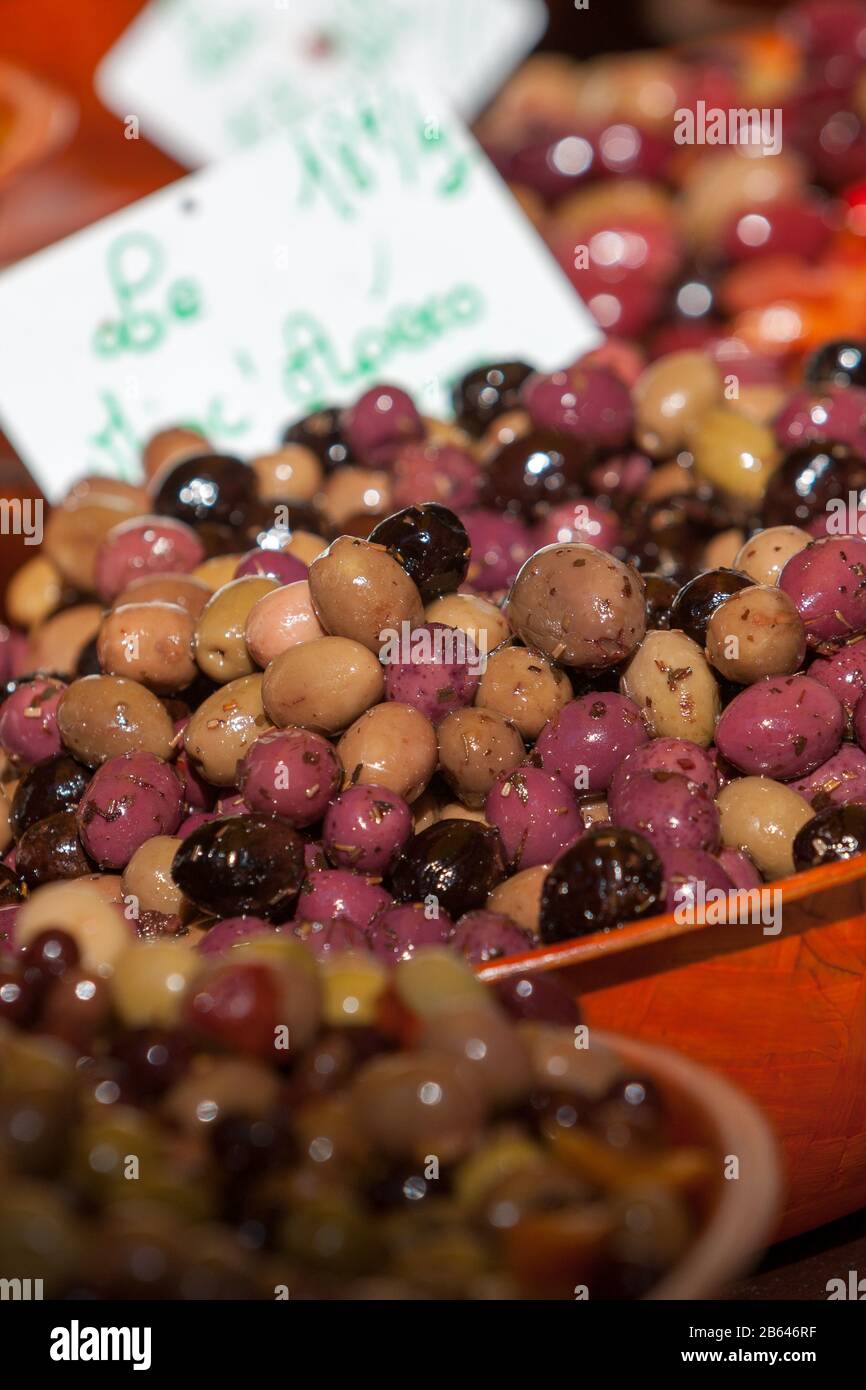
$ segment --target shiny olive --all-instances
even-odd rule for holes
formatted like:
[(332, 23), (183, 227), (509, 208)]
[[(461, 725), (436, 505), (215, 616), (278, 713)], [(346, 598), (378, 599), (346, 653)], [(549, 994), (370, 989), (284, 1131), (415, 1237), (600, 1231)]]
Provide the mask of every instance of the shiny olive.
[(612, 929), (664, 910), (664, 876), (661, 862), (649, 842), (630, 830), (601, 828), (589, 832), (560, 856), (547, 876), (542, 891), (540, 921), (540, 934), (546, 943)]
[(0, 863), (0, 908), (14, 906), (21, 902), (25, 895), (21, 880), (21, 871), (19, 866), (16, 870), (11, 869), (8, 865)]
[[(154, 513), (169, 516), (193, 526), (205, 523), (236, 529), (246, 522), (255, 494), (255, 474), (249, 466), (231, 456), (205, 454), (181, 460), (157, 478), (153, 505)], [(229, 531), (228, 540), (237, 539)], [(231, 549), (229, 544), (221, 549)]]
[(866, 340), (839, 339), (824, 343), (809, 356), (804, 366), (803, 377), (806, 383), (816, 386), (832, 385), (844, 387), (853, 386), (866, 387)]
[(463, 524), (453, 512), (438, 503), (430, 502), (408, 507), (379, 522), (369, 533), (369, 542), (385, 546), (414, 581), (426, 604), (440, 595), (457, 590), (465, 578), (469, 566), (470, 552), (469, 537)]
[(720, 531), (730, 526), (730, 517), (727, 511), (696, 496), (676, 496), (669, 499), (639, 506), (630, 518), (627, 545), (629, 561), (642, 571), (648, 570), (686, 579), (699, 569), (704, 547)]
[(534, 370), (522, 361), (511, 361), (479, 366), (465, 375), (453, 390), (453, 401), (456, 418), (461, 427), (473, 436), (480, 437), (495, 418), (518, 404), (521, 386)]
[(793, 853), (795, 870), (800, 871), (836, 861), (849, 859), (866, 850), (866, 805), (858, 802), (845, 805), (833, 805), (821, 810), (798, 831), (793, 843)]
[(10, 811), (10, 825), (16, 840), (34, 824), (58, 812), (73, 808), (78, 805), (90, 779), (90, 772), (68, 754), (61, 754), (35, 764), (24, 773), (16, 788)]
[(489, 460), (481, 496), (482, 504), (488, 508), (522, 514), (531, 520), (546, 506), (561, 502), (578, 495), (585, 477), (587, 458), (587, 450), (576, 438), (542, 427), (506, 444)]
[(668, 627), (683, 631), (701, 646), (705, 643), (707, 625), (715, 610), (732, 595), (750, 586), (752, 582), (749, 576), (731, 570), (720, 569), (706, 571), (685, 584), (677, 593), (670, 607)]
[(673, 601), (679, 591), (680, 586), (673, 577), (650, 572), (643, 574), (645, 593), (648, 629), (667, 629), (671, 627), (670, 609)]
[(93, 872), (93, 866), (79, 838), (76, 812), (71, 809), (58, 812), (32, 824), (22, 836), (17, 845), (16, 866), (18, 874), (31, 889), (55, 880), (79, 878)]
[(324, 407), (296, 421), (285, 429), (282, 438), (283, 443), (296, 443), (311, 448), (327, 471), (348, 462), (349, 457), (348, 448), (342, 437), (340, 410), (334, 407)]
[(262, 814), (248, 814), (205, 824), (188, 836), (175, 855), (172, 865), (172, 878), (187, 898), (205, 911), (224, 917), (280, 914), (290, 907), (300, 887), (304, 870), (303, 842), (298, 834), (279, 818)]
[(424, 901), (432, 897), (440, 909), (455, 920), (464, 913), (483, 906), (489, 893), (505, 874), (499, 833), (475, 821), (456, 818), (436, 822), (411, 840), (392, 871), (390, 884), (398, 901)]
[(866, 463), (844, 445), (813, 442), (792, 450), (787, 454), (769, 482), (761, 508), (761, 524), (765, 528), (791, 524), (805, 526), (816, 517), (826, 512), (828, 501), (842, 499), (847, 502), (850, 490), (860, 493), (866, 490)]

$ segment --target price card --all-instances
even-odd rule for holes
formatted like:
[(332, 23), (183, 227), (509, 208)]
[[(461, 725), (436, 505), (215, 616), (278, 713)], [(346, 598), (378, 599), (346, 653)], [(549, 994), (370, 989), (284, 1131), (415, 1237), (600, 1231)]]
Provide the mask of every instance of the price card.
[(254, 144), (265, 135), (304, 116), (313, 107), (342, 93), (350, 84), (395, 72), (435, 87), (465, 119), (472, 119), (543, 34), (548, 17), (542, 0), (153, 0), (110, 52), (97, 72), (97, 88), (103, 101), (127, 122), (127, 134), (144, 133), (185, 164), (204, 164)]
[(218, 448), (246, 455), (274, 448), (284, 425), (324, 403), (349, 403), (376, 379), (408, 388), (426, 413), (448, 413), (451, 386), (468, 368), (485, 361), (519, 358), (551, 370), (596, 345), (601, 335), (557, 265), (458, 118), (415, 89), (381, 83), (356, 92), (246, 153), (182, 180), (0, 274), (0, 421), (50, 499), (85, 472), (137, 479), (141, 445), (157, 427), (182, 423), (202, 430)]

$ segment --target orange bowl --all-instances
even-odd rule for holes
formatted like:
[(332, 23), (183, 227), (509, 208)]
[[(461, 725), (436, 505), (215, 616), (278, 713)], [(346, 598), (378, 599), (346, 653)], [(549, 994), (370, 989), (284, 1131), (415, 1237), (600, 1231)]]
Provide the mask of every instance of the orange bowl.
[(60, 92), (11, 64), (0, 62), (0, 185), (22, 171), (46, 158), (65, 143), (72, 133), (77, 119), (74, 104)]
[(615, 932), (589, 935), (485, 964), (478, 971), (487, 982), (537, 971), (555, 970), (580, 999), (589, 1026), (614, 1029), (642, 1039), (661, 1039), (738, 1084), (766, 1113), (781, 1143), (786, 1195), (779, 1235), (788, 1237), (866, 1206), (866, 854), (796, 875), (774, 886), (781, 891), (781, 932), (765, 936), (760, 925), (692, 925), (677, 923), (672, 914), (626, 925)]
[[(702, 1231), (685, 1256), (647, 1296), (653, 1300), (703, 1299), (714, 1296), (739, 1275), (754, 1265), (776, 1229), (780, 1207), (781, 1183), (777, 1147), (768, 1125), (755, 1106), (739, 1091), (721, 1077), (668, 1048), (593, 1030), (593, 1040), (606, 1045), (654, 1079), (665, 1099), (674, 1129), (708, 1149), (717, 1162), (718, 1175)], [(734, 1154), (739, 1161), (739, 1178), (728, 1180), (723, 1176), (725, 1162)]]

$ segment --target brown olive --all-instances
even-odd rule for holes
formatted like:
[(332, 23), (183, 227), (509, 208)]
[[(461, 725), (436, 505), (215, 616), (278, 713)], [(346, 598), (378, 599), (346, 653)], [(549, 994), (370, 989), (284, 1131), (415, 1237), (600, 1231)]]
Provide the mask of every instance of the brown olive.
[(238, 566), (244, 557), (241, 553), (220, 553), (206, 559), (193, 570), (192, 577), (206, 585), (210, 591), (214, 593), (233, 580)]
[(478, 650), (490, 653), (511, 635), (507, 619), (501, 609), (489, 600), (473, 594), (459, 592), (440, 597), (427, 606), (424, 619), (428, 623), (437, 622), (464, 632), (470, 636)]
[(519, 872), (506, 879), (494, 888), (487, 900), (487, 907), (493, 912), (505, 915), (530, 932), (537, 933), (539, 927), (541, 892), (551, 865), (540, 865)]
[(179, 691), (190, 685), (197, 675), (197, 668), (193, 657), (194, 619), (181, 605), (155, 601), (116, 606), (103, 621), (97, 641), (97, 654), (102, 671), (109, 675), (128, 676), (161, 694)]
[(383, 546), (372, 545), (359, 539), (343, 536), (334, 542), (309, 568), (309, 582), (312, 601), (322, 625), (330, 634), (352, 639), (378, 654), (388, 632), (400, 633), (404, 621), (415, 627), (423, 622), (423, 607), (419, 591), (406, 572)]
[(435, 1153), (441, 1162), (451, 1162), (466, 1153), (477, 1142), (484, 1119), (484, 1108), (477, 1086), (463, 1077), (459, 1063), (447, 1053), (418, 1051), (413, 1053), (375, 1058), (363, 1067), (354, 1081), (351, 1094), (356, 1124), (362, 1133), (384, 1153), (423, 1160), (427, 1154)]
[(87, 603), (64, 609), (54, 614), (31, 633), (31, 659), (35, 669), (51, 669), (71, 674), (75, 673), (83, 651), (97, 635), (102, 619), (102, 610), (99, 605)]
[(208, 440), (198, 431), (182, 427), (169, 427), (156, 432), (145, 444), (142, 459), (145, 475), (148, 480), (155, 480), (159, 473), (186, 458), (209, 454), (213, 450)]
[(526, 750), (518, 728), (500, 712), (479, 706), (455, 710), (443, 720), (438, 729), (439, 765), (445, 778), (461, 800), (471, 807), (478, 808), (483, 806), (488, 793), (499, 775), (515, 770), (525, 760)]
[(321, 488), (324, 478), (324, 470), (316, 454), (309, 448), (300, 444), (288, 443), (275, 453), (257, 456), (251, 460), (259, 498), (264, 501), (276, 501), (289, 500), (304, 501), (313, 499)]
[(58, 726), (64, 746), (80, 761), (90, 766), (97, 766), (112, 757), (128, 752), (147, 751), (167, 760), (171, 757), (174, 732), (172, 720), (165, 706), (155, 695), (139, 682), (118, 676), (94, 675), (74, 681), (66, 690), (58, 707)]
[(6, 611), (12, 623), (24, 628), (32, 628), (47, 618), (57, 609), (63, 596), (64, 582), (60, 572), (47, 555), (40, 554), (28, 559), (10, 578), (6, 591)]
[(636, 382), (633, 393), (635, 412), (635, 438), (639, 447), (654, 457), (663, 458), (676, 453), (687, 441), (688, 431), (709, 408), (721, 401), (723, 386), (721, 373), (708, 355), (695, 349), (667, 355), (656, 360), (647, 367)]
[(552, 659), (570, 667), (602, 668), (620, 663), (631, 654), (643, 638), (646, 628), (644, 585), (636, 571), (606, 553), (583, 543), (547, 546), (530, 557), (519, 571), (507, 600), (506, 613), (511, 626), (527, 645), (536, 647)]
[(146, 576), (132, 581), (113, 603), (115, 607), (136, 603), (160, 602), (181, 605), (193, 618), (197, 618), (211, 596), (212, 590), (201, 581), (187, 573)]
[(385, 786), (411, 803), (421, 795), (436, 770), (437, 758), (436, 732), (427, 717), (412, 706), (396, 702), (387, 702), (371, 707), (349, 727), (339, 742), (337, 750), (345, 769), (347, 787), (359, 783)]
[(322, 510), (325, 518), (333, 530), (342, 530), (350, 518), (365, 514), (375, 520), (388, 513), (391, 508), (392, 483), (388, 472), (356, 466), (347, 466), (335, 469), (329, 476), (322, 491)]
[(44, 530), (44, 552), (53, 562), (65, 581), (82, 593), (90, 594), (96, 591), (96, 556), (102, 542), (110, 530), (117, 524), (146, 511), (146, 504), (137, 503), (128, 496), (106, 490), (86, 493), (82, 498), (71, 494), (62, 505), (54, 509), (47, 518)]
[(799, 671), (805, 658), (807, 645), (805, 625), (792, 600), (779, 587), (755, 585), (743, 589), (716, 608), (707, 626), (706, 653), (711, 664), (727, 679), (743, 684), (750, 684), (766, 676), (787, 675)]
[(245, 641), (244, 634), (249, 613), (259, 599), (279, 586), (276, 580), (266, 576), (248, 575), (225, 584), (213, 594), (199, 617), (195, 633), (195, 659), (203, 673), (216, 682), (223, 684), (254, 672), (256, 668)]
[(513, 723), (523, 738), (533, 741), (547, 722), (572, 698), (571, 685), (565, 673), (541, 653), (526, 647), (511, 644), (502, 647), (490, 655), (475, 697), (476, 705), (503, 715)]
[(264, 706), (273, 722), (282, 727), (293, 725), (325, 734), (339, 733), (384, 695), (384, 679), (381, 665), (367, 649), (359, 643), (342, 637), (324, 637), (289, 647), (274, 658), (266, 668), (263, 683)]
[(239, 766), (250, 744), (273, 725), (262, 705), (262, 675), (249, 675), (231, 682), (211, 694), (193, 713), (184, 731), (184, 746), (189, 757), (205, 779), (218, 786), (236, 786)]

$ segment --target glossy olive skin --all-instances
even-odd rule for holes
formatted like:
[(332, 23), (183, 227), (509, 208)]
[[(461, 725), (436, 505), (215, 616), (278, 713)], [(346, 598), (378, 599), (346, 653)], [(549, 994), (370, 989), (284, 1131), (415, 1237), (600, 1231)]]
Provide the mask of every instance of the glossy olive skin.
[(391, 873), (391, 888), (397, 901), (423, 901), (431, 895), (437, 899), (439, 907), (455, 920), (467, 912), (483, 906), (489, 893), (505, 875), (501, 843), (497, 832), (477, 822), (456, 818), (435, 822), (408, 843)]
[(524, 516), (528, 520), (534, 519), (545, 505), (552, 505), (578, 495), (586, 475), (587, 451), (579, 440), (550, 429), (535, 430), (504, 445), (489, 462), (481, 495), (481, 504), (493, 510), (501, 510)]
[(866, 486), (866, 463), (845, 445), (814, 442), (789, 451), (771, 478), (761, 508), (761, 526), (765, 528), (792, 524), (805, 527), (814, 517), (825, 512), (828, 501), (839, 498), (847, 499), (849, 490), (859, 491)]
[(78, 878), (93, 872), (94, 867), (80, 840), (76, 815), (74, 809), (60, 811), (30, 825), (17, 844), (16, 869), (19, 876), (32, 889), (53, 880)]
[(345, 464), (349, 457), (348, 448), (343, 438), (341, 426), (341, 411), (335, 407), (324, 407), (287, 426), (282, 437), (282, 443), (297, 443), (309, 448), (316, 454), (326, 471)]
[(22, 901), (25, 895), (22, 885), (20, 873), (12, 870), (7, 864), (0, 864), (0, 908), (13, 907)]
[(663, 912), (665, 899), (663, 868), (660, 859), (646, 839), (630, 830), (601, 828), (589, 832), (559, 857), (545, 880), (541, 896), (540, 934), (543, 941), (549, 943), (617, 928), (627, 922)]
[(17, 784), (10, 811), (10, 827), (15, 838), (19, 839), (30, 826), (56, 813), (73, 808), (80, 802), (91, 776), (90, 771), (66, 753), (32, 765)]
[(229, 818), (204, 825), (187, 837), (176, 854), (172, 864), (172, 878), (187, 898), (205, 911), (224, 917), (247, 915), (272, 917), (288, 913), (300, 888), (304, 873), (303, 843), (299, 835), (284, 821), (276, 817), (258, 813)]
[(840, 339), (824, 343), (810, 355), (804, 366), (803, 377), (807, 384), (817, 386), (825, 385), (866, 387), (866, 340)]
[(700, 570), (702, 554), (708, 542), (730, 524), (728, 515), (710, 502), (695, 496), (675, 496), (669, 499), (637, 506), (630, 520), (626, 544), (629, 562), (642, 572), (647, 571), (674, 576), (684, 581)]
[(255, 496), (255, 476), (252, 469), (235, 457), (215, 454), (204, 454), (181, 460), (157, 478), (153, 504), (155, 514), (173, 517), (194, 527), (205, 523), (232, 528), (242, 527), (249, 516)]
[(453, 399), (455, 415), (460, 426), (474, 437), (480, 437), (495, 418), (518, 405), (521, 385), (535, 370), (520, 360), (483, 365), (467, 373), (454, 388)]
[(650, 572), (643, 574), (645, 589), (647, 624), (647, 629), (669, 629), (671, 625), (671, 607), (674, 599), (680, 590), (677, 580), (670, 576)]
[(466, 577), (470, 558), (470, 542), (465, 526), (451, 510), (437, 503), (432, 502), (405, 508), (380, 521), (369, 534), (369, 541), (386, 547), (389, 552), (403, 567), (415, 583), (426, 604), (440, 595), (456, 590)]
[(794, 867), (798, 872), (828, 863), (849, 859), (866, 850), (866, 804), (853, 803), (843, 806), (830, 806), (819, 812), (800, 829), (793, 842)]
[(670, 607), (668, 627), (683, 631), (701, 646), (705, 643), (707, 626), (715, 610), (732, 595), (749, 586), (752, 582), (748, 576), (732, 570), (719, 569), (706, 571), (688, 582), (679, 590)]

